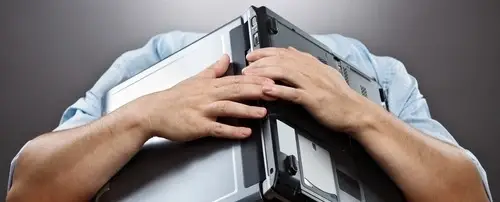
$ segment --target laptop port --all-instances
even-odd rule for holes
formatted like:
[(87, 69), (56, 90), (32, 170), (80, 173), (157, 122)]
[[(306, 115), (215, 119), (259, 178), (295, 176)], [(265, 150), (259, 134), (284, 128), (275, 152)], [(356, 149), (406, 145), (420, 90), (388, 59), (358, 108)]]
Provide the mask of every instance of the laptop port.
[(256, 27), (257, 25), (257, 21), (256, 16), (253, 16), (251, 19), (251, 23), (250, 21), (252, 29)]
[(259, 36), (257, 31), (256, 34), (255, 32), (253, 36), (254, 46), (260, 45), (259, 44), (259, 39), (260, 41)]

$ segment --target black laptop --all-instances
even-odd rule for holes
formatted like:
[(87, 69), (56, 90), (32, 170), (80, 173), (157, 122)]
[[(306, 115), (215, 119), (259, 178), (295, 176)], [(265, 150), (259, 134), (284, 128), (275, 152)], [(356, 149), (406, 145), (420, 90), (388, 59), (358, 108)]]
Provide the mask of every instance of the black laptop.
[[(137, 155), (111, 179), (96, 197), (98, 201), (307, 201), (329, 201), (333, 202), (362, 201), (405, 201), (402, 193), (387, 175), (356, 141), (345, 134), (339, 134), (326, 128), (314, 120), (310, 114), (299, 105), (283, 101), (268, 102), (256, 101), (249, 104), (264, 106), (268, 109), (268, 114), (263, 120), (228, 120), (235, 124), (249, 126), (253, 132), (252, 136), (244, 140), (236, 141), (206, 138), (187, 143), (177, 143), (155, 137), (148, 141)], [(224, 53), (230, 54), (231, 62), (227, 75), (241, 74), (241, 69), (247, 65), (246, 54), (257, 49), (267, 47), (292, 47), (311, 54), (341, 73), (348, 84), (357, 92), (384, 108), (387, 106), (384, 93), (375, 79), (364, 74), (311, 36), (267, 8), (252, 6), (243, 14), (161, 61), (110, 90), (103, 100), (104, 115), (143, 95), (167, 89), (179, 82), (201, 71), (207, 66), (215, 61)]]

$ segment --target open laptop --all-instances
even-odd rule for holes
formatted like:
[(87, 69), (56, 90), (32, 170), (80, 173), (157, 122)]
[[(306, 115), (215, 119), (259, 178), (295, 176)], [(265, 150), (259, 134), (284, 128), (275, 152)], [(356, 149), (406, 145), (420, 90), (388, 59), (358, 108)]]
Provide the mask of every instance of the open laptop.
[[(238, 141), (207, 138), (187, 143), (177, 143), (159, 138), (153, 138), (146, 142), (142, 150), (123, 168), (114, 176), (95, 198), (100, 201), (356, 201), (402, 201), (402, 195), (395, 185), (357, 143), (344, 134), (334, 134), (319, 124), (301, 107), (290, 103), (280, 102), (256, 102), (252, 104), (265, 106), (270, 111), (266, 118), (259, 121), (235, 120), (235, 123), (252, 127), (253, 134), (247, 139)], [(241, 69), (247, 65), (245, 55), (250, 51), (265, 47), (286, 47), (291, 46), (316, 56), (319, 60), (340, 71), (351, 87), (361, 94), (384, 107), (386, 98), (375, 80), (356, 70), (356, 68), (333, 53), (325, 46), (289, 22), (265, 7), (251, 7), (245, 13), (170, 56), (110, 90), (103, 100), (104, 114), (110, 113), (129, 102), (143, 95), (167, 89), (181, 81), (195, 75), (214, 62), (224, 53), (230, 56), (232, 64), (226, 75), (241, 74)]]

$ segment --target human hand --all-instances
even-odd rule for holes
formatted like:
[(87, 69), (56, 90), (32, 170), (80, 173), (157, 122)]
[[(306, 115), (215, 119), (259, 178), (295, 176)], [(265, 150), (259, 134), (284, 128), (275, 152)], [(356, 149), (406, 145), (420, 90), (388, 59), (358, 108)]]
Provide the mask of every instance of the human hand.
[(158, 136), (166, 138), (173, 141), (189, 141), (208, 136), (230, 138), (245, 138), (251, 134), (251, 128), (232, 126), (215, 121), (219, 117), (252, 118), (263, 118), (267, 113), (265, 108), (245, 105), (236, 101), (263, 99), (273, 99), (265, 95), (262, 91), (263, 84), (274, 84), (273, 80), (264, 77), (254, 76), (242, 76), (244, 75), (222, 77), (226, 71), (229, 65), (229, 57), (225, 54), (220, 60), (203, 71), (196, 75), (181, 82), (169, 89), (141, 97), (134, 104), (136, 110), (142, 114), (140, 117), (140, 124), (146, 129), (146, 133), (152, 136)]
[(353, 132), (361, 126), (365, 113), (372, 111), (373, 103), (350, 88), (340, 73), (333, 68), (321, 62), (315, 57), (307, 53), (301, 52), (291, 47), (289, 48), (266, 48), (255, 50), (247, 55), (247, 60), (252, 63), (242, 71), (244, 75), (253, 76), (260, 76), (282, 81), (290, 86), (273, 84), (269, 83), (263, 86), (263, 92), (268, 95), (302, 105), (319, 121), (330, 128), (334, 130), (346, 132)]

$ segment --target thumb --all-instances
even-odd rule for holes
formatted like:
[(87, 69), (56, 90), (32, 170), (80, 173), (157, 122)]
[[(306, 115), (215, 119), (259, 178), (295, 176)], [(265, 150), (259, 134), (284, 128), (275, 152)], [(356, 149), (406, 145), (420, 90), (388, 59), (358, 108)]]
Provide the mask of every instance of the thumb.
[(229, 56), (226, 54), (224, 54), (218, 61), (211, 65), (207, 68), (204, 71), (200, 72), (199, 76), (207, 78), (217, 78), (223, 76), (227, 70), (229, 66), (230, 62)]

